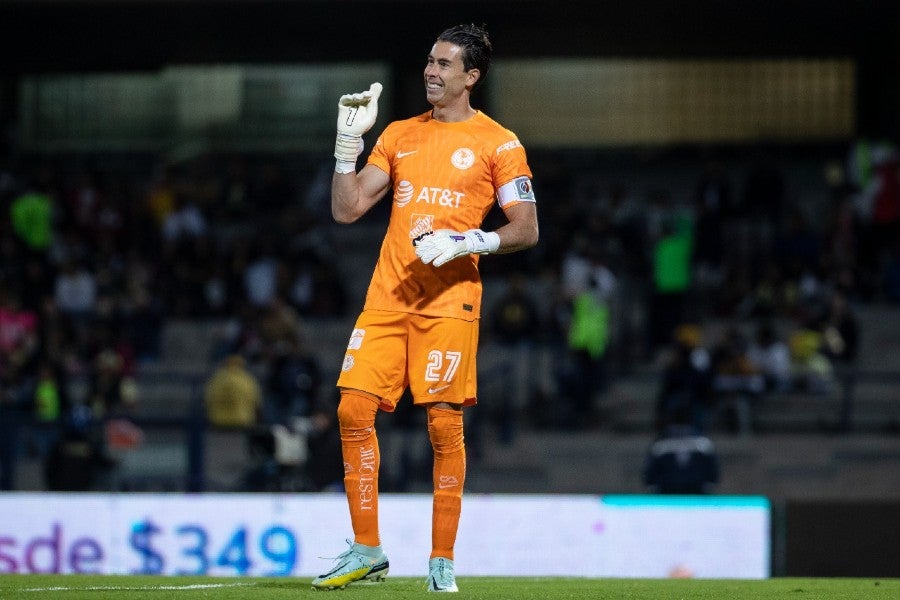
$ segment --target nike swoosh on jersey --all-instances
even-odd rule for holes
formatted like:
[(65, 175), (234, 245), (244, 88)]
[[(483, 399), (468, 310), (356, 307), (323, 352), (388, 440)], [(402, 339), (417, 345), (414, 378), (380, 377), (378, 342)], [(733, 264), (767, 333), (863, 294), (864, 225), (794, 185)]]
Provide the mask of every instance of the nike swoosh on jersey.
[(450, 387), (449, 385), (445, 385), (437, 388), (430, 388), (427, 390), (429, 394), (434, 394), (449, 388)]
[(404, 152), (398, 151), (395, 158), (399, 159), (414, 154), (418, 152), (418, 150), (413, 150), (415, 151), (410, 151)]

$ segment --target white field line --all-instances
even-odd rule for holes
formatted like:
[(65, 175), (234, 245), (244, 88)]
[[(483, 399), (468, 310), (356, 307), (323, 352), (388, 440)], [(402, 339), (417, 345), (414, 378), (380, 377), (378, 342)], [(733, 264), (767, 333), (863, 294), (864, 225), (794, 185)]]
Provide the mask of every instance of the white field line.
[(257, 584), (248, 582), (246, 583), (225, 583), (203, 584), (178, 585), (140, 586), (92, 586), (82, 587), (58, 586), (38, 588), (26, 588), (19, 591), (24, 592), (44, 592), (67, 591), (143, 591), (166, 590), (188, 590), (253, 586)]

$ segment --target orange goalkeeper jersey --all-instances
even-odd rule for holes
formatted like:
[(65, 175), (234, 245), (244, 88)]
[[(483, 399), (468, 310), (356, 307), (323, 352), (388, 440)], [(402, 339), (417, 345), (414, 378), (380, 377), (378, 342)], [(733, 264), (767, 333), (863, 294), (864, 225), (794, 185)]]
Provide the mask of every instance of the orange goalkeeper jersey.
[(423, 264), (415, 254), (413, 240), (425, 232), (441, 229), (463, 231), (479, 227), (495, 201), (504, 209), (523, 201), (534, 201), (525, 151), (516, 136), (480, 111), (466, 121), (448, 123), (434, 120), (430, 111), (416, 117), (391, 123), (380, 136), (367, 161), (391, 176), (393, 188), (391, 216), (365, 301), (365, 309), (387, 310), (474, 320), (479, 317), (482, 291), (477, 254), (460, 257), (440, 267)]

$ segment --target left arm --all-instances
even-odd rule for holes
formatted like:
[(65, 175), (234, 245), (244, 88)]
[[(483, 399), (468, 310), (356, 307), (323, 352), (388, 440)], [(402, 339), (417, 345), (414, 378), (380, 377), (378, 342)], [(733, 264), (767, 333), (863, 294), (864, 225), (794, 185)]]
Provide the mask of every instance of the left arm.
[(499, 236), (500, 242), (498, 249), (492, 252), (498, 254), (506, 254), (528, 249), (536, 245), (539, 238), (539, 231), (536, 208), (536, 204), (532, 202), (520, 202), (506, 209), (505, 214), (509, 222), (494, 231)]

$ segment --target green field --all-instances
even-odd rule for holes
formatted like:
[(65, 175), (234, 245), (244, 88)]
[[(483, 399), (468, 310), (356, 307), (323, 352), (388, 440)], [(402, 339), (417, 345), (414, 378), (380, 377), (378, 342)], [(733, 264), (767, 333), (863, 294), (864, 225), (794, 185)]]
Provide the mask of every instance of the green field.
[[(459, 577), (460, 593), (455, 596), (461, 599), (555, 600), (560, 599), (673, 600), (692, 599), (739, 600), (774, 599), (809, 600), (900, 599), (900, 579), (773, 578), (768, 580), (616, 579)], [(54, 575), (2, 575), (0, 579), (0, 600), (58, 598), (62, 600), (90, 599), (103, 600), (173, 599), (178, 600), (213, 599), (230, 600), (283, 600), (312, 597), (321, 599), (323, 595), (381, 600), (416, 598), (426, 595), (424, 580), (408, 578), (388, 578), (384, 583), (354, 584), (343, 590), (328, 592), (313, 592), (307, 578), (241, 578)]]

